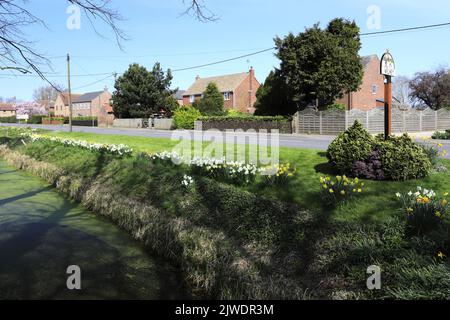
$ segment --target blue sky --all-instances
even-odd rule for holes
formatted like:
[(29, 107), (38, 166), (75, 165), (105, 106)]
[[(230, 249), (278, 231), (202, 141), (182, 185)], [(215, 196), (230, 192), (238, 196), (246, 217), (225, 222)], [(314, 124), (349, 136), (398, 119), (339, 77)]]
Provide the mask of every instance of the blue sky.
[[(127, 19), (120, 24), (130, 39), (123, 43), (124, 52), (118, 48), (109, 29), (98, 22), (98, 29), (106, 38), (99, 37), (93, 30), (86, 17), (81, 17), (81, 30), (69, 30), (66, 26), (68, 15), (65, 1), (45, 0), (31, 0), (27, 6), (34, 13), (46, 21), (48, 28), (36, 27), (25, 30), (28, 37), (35, 41), (35, 49), (51, 57), (53, 71), (55, 75), (52, 80), (65, 86), (65, 54), (69, 52), (72, 56), (72, 86), (75, 92), (81, 92), (102, 90), (106, 84), (112, 90), (113, 78), (99, 81), (106, 76), (81, 76), (77, 75), (123, 72), (130, 63), (136, 62), (150, 68), (158, 60), (164, 68), (177, 69), (225, 59), (272, 47), (274, 35), (282, 36), (290, 32), (298, 33), (317, 22), (326, 25), (328, 21), (336, 17), (342, 17), (355, 20), (364, 32), (369, 32), (440, 23), (450, 22), (450, 2), (446, 0), (357, 0), (321, 0), (309, 1), (287, 0), (205, 0), (208, 8), (220, 17), (219, 21), (205, 24), (185, 15), (179, 16), (185, 9), (182, 0), (112, 0), (113, 5)], [(363, 37), (361, 55), (377, 53), (381, 55), (388, 47), (396, 58), (398, 74), (410, 76), (417, 72), (450, 65), (450, 28), (435, 29), (389, 35)], [(197, 74), (203, 77), (247, 71), (250, 65), (255, 68), (257, 78), (262, 82), (273, 67), (280, 64), (271, 51), (256, 56), (205, 68), (174, 73), (173, 86), (184, 90), (191, 84)], [(46, 83), (35, 77), (15, 77), (3, 70), (0, 74), (0, 96), (7, 97), (15, 96), (20, 99), (31, 99), (33, 90)], [(369, 30), (366, 23), (369, 18), (367, 10), (373, 4), (381, 9), (381, 30)], [(89, 86), (85, 86), (95, 81), (99, 82)]]

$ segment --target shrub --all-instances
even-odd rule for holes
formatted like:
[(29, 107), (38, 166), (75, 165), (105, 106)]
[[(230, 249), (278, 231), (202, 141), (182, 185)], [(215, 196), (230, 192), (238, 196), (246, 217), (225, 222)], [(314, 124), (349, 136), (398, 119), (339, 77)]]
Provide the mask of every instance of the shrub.
[(380, 152), (383, 169), (387, 179), (391, 179), (397, 181), (422, 178), (427, 176), (433, 167), (427, 155), (421, 146), (417, 144), (406, 134), (402, 136), (397, 138), (395, 137), (391, 137), (387, 140), (378, 140), (377, 147)]
[(29, 120), (28, 123), (33, 124), (42, 124), (42, 121), (45, 116), (43, 115), (32, 115)]
[(331, 105), (326, 107), (326, 110), (334, 110), (343, 111), (347, 110), (347, 107), (343, 104), (337, 103), (335, 103)]
[(424, 189), (419, 186), (414, 194), (412, 191), (406, 194), (396, 193), (402, 204), (403, 209), (406, 214), (407, 222), (410, 231), (417, 235), (421, 235), (431, 231), (435, 231), (439, 228), (446, 217), (449, 206), (447, 198), (448, 194), (447, 192), (441, 197), (436, 194), (433, 190)]
[(369, 179), (378, 180), (385, 180), (385, 174), (382, 166), (381, 155), (379, 150), (375, 150), (370, 154), (369, 158), (364, 161), (358, 161), (354, 163), (351, 172), (352, 176)]
[(321, 177), (320, 182), (322, 186), (322, 198), (327, 205), (335, 206), (339, 204), (344, 203), (348, 201), (357, 194), (362, 193), (363, 191), (364, 183), (360, 183), (359, 178), (351, 179), (345, 176), (338, 176), (334, 179), (327, 177)]
[(432, 139), (445, 140), (450, 140), (450, 130), (447, 130), (444, 132), (437, 131), (433, 134)]
[[(245, 116), (247, 115), (234, 109), (229, 109), (228, 108), (226, 116), (227, 115), (229, 117), (240, 117)], [(248, 114), (247, 116), (249, 116)]]
[(340, 173), (350, 174), (354, 164), (358, 161), (366, 161), (374, 149), (374, 138), (363, 128), (362, 124), (355, 120), (355, 124), (346, 131), (338, 136), (329, 146), (327, 152), (327, 157), (330, 162), (335, 165)]
[(176, 129), (194, 129), (194, 124), (201, 116), (201, 115), (200, 111), (195, 108), (191, 106), (185, 106), (187, 107), (182, 107), (175, 110), (173, 118), (174, 120), (174, 125)]

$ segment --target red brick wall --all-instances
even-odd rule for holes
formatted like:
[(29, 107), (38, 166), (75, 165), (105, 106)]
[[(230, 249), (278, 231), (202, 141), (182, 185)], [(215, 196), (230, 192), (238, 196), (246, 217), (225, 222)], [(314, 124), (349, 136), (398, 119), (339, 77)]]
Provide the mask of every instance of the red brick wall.
[[(235, 91), (236, 98), (235, 109), (238, 111), (245, 113), (249, 113), (253, 114), (255, 112), (254, 105), (257, 99), (255, 94), (260, 86), (260, 84), (255, 77), (253, 71), (251, 71), (248, 76), (238, 87)], [(250, 90), (251, 87), (251, 92)]]
[[(384, 77), (380, 73), (380, 63), (379, 59), (373, 58), (368, 65), (365, 70), (363, 78), (363, 82), (359, 90), (356, 92), (351, 93), (350, 102), (350, 109), (349, 107), (349, 97), (346, 93), (343, 98), (338, 100), (337, 102), (346, 105), (349, 109), (370, 110), (378, 106), (377, 99), (384, 100)], [(377, 85), (378, 89), (376, 94), (372, 93), (372, 85)]]

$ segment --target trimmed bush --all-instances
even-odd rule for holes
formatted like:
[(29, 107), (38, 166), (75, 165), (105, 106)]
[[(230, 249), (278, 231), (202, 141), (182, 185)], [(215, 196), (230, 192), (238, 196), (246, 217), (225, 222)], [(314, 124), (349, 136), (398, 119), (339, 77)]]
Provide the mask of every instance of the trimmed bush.
[(42, 124), (42, 121), (45, 116), (41, 115), (32, 115), (29, 120), (28, 123), (33, 124)]
[(195, 108), (191, 106), (186, 106), (184, 107), (180, 107), (179, 109), (175, 110), (173, 118), (174, 120), (174, 125), (176, 129), (186, 129), (190, 130), (194, 129), (194, 124), (201, 116), (201, 115), (200, 111)]
[(365, 130), (361, 123), (355, 121), (354, 125), (346, 131), (338, 136), (330, 145), (327, 151), (327, 157), (330, 162), (335, 165), (339, 172), (343, 174), (350, 174), (355, 163), (359, 161), (364, 161), (369, 158), (370, 155), (374, 149), (375, 141), (373, 137)]
[(381, 179), (388, 179), (397, 181), (422, 178), (428, 175), (432, 168), (431, 162), (427, 154), (421, 146), (415, 142), (406, 134), (398, 138), (392, 137), (385, 141), (382, 136), (374, 138), (367, 132), (359, 122), (355, 122), (355, 124), (345, 132), (339, 135), (330, 145), (327, 152), (327, 157), (330, 163), (334, 165), (340, 173), (363, 178), (383, 180)]
[(377, 147), (380, 151), (382, 166), (383, 169), (387, 178), (398, 181), (422, 178), (427, 176), (433, 167), (427, 155), (421, 146), (412, 141), (412, 139), (406, 134), (398, 138), (391, 137), (386, 141), (380, 141), (377, 143)]

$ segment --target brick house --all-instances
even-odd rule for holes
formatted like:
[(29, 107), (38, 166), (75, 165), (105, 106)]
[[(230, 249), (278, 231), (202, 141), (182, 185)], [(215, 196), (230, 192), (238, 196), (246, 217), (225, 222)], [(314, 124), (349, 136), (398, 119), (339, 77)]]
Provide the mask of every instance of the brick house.
[[(108, 91), (106, 87), (104, 91), (93, 92), (82, 94), (72, 94), (72, 113), (73, 117), (82, 117), (90, 116), (97, 117), (104, 112), (104, 106), (110, 103), (112, 96)], [(69, 117), (69, 104), (68, 93), (62, 93), (64, 94), (59, 94), (55, 102), (55, 116)]]
[(0, 103), (0, 117), (11, 117), (16, 115), (16, 111), (14, 105), (9, 103)]
[(252, 67), (248, 72), (228, 75), (205, 78), (201, 78), (197, 75), (195, 82), (183, 94), (183, 105), (189, 105), (196, 101), (200, 100), (209, 83), (215, 83), (223, 95), (225, 107), (227, 109), (233, 109), (240, 112), (253, 114), (255, 110), (254, 105), (256, 101), (256, 93), (261, 84), (258, 81), (255, 77), (254, 69)]
[(365, 110), (370, 110), (375, 108), (385, 106), (382, 102), (384, 99), (384, 76), (380, 74), (380, 58), (376, 55), (369, 55), (361, 58), (364, 69), (364, 74), (362, 84), (358, 92), (346, 93), (343, 98), (336, 101), (337, 103), (344, 104), (348, 110), (356, 109)]
[[(55, 101), (53, 111), (55, 116), (60, 117), (65, 117), (69, 116), (69, 94), (66, 92), (58, 94), (58, 95)], [(72, 102), (72, 103), (82, 95), (80, 94), (71, 94)]]

